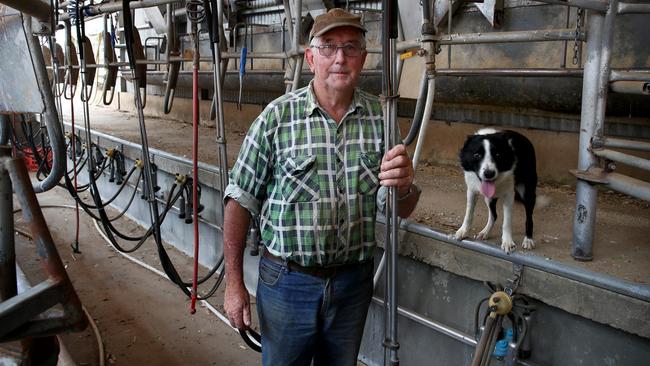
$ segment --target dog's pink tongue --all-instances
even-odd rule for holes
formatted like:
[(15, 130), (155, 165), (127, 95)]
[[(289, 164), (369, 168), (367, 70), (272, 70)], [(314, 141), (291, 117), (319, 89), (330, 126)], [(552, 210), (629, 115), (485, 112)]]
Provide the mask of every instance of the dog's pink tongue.
[(491, 198), (494, 196), (496, 188), (495, 187), (495, 183), (493, 182), (484, 181), (482, 182), (481, 183), (481, 191), (483, 195), (487, 198)]

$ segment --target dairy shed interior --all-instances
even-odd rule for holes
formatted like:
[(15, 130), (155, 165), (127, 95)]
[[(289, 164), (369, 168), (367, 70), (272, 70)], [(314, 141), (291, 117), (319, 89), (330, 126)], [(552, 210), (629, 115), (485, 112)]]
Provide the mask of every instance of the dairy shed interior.
[[(230, 326), (223, 310), (223, 191), (248, 129), (269, 102), (307, 85), (314, 76), (303, 57), (314, 18), (337, 6), (363, 17), (368, 52), (359, 87), (383, 98), (386, 123), (391, 124), (413, 159), (416, 183), (423, 192), (412, 216), (399, 222), (379, 211), (376, 218), (375, 286), (358, 358), (358, 365), (646, 365), (650, 359), (650, 50), (650, 4), (646, 1), (591, 0), (379, 1), (258, 0), (196, 1), (186, 0), (88, 1), (0, 1), (0, 190), (0, 364), (15, 365), (260, 365), (258, 318), (254, 317), (251, 331), (241, 334)], [(525, 217), (522, 205), (514, 206), (512, 229), (517, 249), (508, 255), (500, 247), (502, 214), (487, 240), (474, 239), (489, 215), (479, 199), (470, 238), (453, 239), (465, 216), (466, 186), (458, 154), (467, 136), (487, 127), (514, 130), (526, 136), (535, 148), (538, 177), (534, 249), (521, 249)], [(244, 257), (245, 284), (254, 301), (262, 246), (252, 227)], [(513, 306), (500, 315), (494, 296), (505, 296)], [(396, 20), (394, 38), (385, 34), (390, 18)], [(201, 283), (193, 290), (194, 265)], [(488, 321), (492, 313), (499, 321), (497, 326)], [(193, 187), (201, 192), (194, 203)]]

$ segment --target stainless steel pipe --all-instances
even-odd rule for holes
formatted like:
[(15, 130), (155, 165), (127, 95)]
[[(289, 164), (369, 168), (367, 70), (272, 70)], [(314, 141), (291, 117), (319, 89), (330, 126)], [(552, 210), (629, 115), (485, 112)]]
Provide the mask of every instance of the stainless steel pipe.
[(650, 142), (630, 140), (621, 139), (617, 138), (605, 137), (607, 138), (603, 138), (602, 144), (604, 147), (619, 148), (641, 151), (650, 151)]
[(635, 156), (612, 150), (606, 149), (594, 149), (593, 154), (599, 157), (610, 160), (615, 162), (619, 162), (630, 166), (648, 171), (650, 171), (650, 160), (645, 159)]

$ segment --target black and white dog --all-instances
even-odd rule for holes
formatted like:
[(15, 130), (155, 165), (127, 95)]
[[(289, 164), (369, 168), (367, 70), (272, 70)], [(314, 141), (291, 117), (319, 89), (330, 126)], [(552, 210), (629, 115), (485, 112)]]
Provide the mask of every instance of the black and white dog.
[(460, 161), (464, 172), (467, 189), (467, 203), (465, 216), (462, 225), (453, 236), (457, 241), (467, 237), (470, 229), (475, 205), (475, 199), (478, 194), (482, 195), (489, 210), (489, 216), (486, 226), (476, 235), (475, 239), (484, 240), (488, 237), (497, 217), (496, 203), (498, 198), (503, 199), (503, 220), (501, 248), (509, 254), (516, 248), (512, 238), (511, 224), (513, 204), (516, 199), (524, 204), (526, 216), (525, 236), (522, 245), (523, 249), (532, 249), (535, 245), (533, 239), (533, 211), (536, 201), (536, 193), (537, 177), (535, 152), (532, 143), (524, 136), (516, 132), (508, 130), (502, 131), (487, 128), (479, 130), (475, 135), (468, 136), (459, 154)]

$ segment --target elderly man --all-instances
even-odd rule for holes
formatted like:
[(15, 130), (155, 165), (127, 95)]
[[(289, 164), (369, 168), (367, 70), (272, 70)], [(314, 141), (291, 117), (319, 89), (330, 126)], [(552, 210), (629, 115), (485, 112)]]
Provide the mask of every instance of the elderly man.
[(226, 264), (226, 288), (224, 306), (233, 327), (246, 330), (250, 325), (250, 299), (243, 281), (242, 259), (250, 217), (259, 215), (261, 236), (265, 249), (260, 262), (257, 295), (257, 308), (260, 321), (264, 365), (319, 365), (355, 365), (373, 288), (373, 251), (375, 247), (375, 219), (379, 187), (397, 186), (399, 216), (407, 217), (417, 204), (419, 190), (412, 184), (414, 172), (404, 145), (397, 145), (384, 155), (382, 107), (377, 98), (356, 88), (367, 54), (365, 47), (365, 29), (359, 17), (340, 9), (333, 9), (316, 18), (310, 37), (310, 47), (305, 50), (305, 57), (314, 77), (308, 86), (283, 96), (270, 103), (252, 125), (242, 146), (225, 193), (224, 248)]

